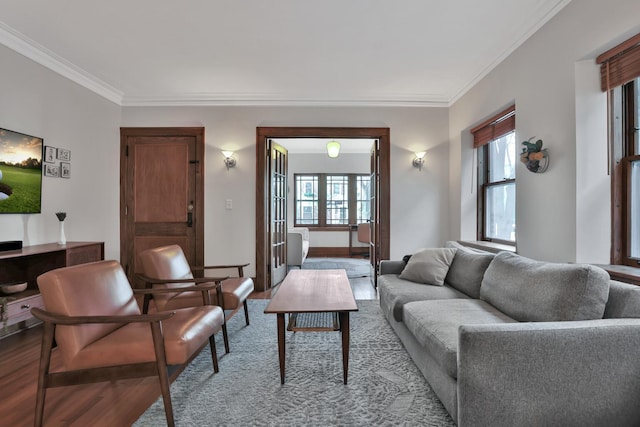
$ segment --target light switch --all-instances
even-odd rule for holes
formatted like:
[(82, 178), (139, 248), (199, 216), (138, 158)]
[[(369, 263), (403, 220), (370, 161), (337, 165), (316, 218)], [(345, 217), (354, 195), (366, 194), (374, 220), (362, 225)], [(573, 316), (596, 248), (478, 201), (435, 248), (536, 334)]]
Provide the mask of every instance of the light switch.
[(232, 199), (226, 199), (226, 209), (231, 210), (233, 207)]

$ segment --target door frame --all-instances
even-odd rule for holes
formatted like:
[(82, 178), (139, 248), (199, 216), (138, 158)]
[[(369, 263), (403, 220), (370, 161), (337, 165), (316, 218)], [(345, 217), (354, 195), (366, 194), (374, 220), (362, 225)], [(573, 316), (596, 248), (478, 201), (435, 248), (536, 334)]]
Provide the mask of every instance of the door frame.
[(128, 165), (128, 137), (161, 137), (184, 136), (196, 138), (196, 159), (190, 159), (190, 162), (195, 162), (196, 171), (195, 178), (195, 213), (196, 217), (194, 222), (195, 234), (195, 239), (193, 243), (195, 248), (195, 256), (194, 265), (204, 265), (204, 156), (205, 152), (204, 145), (204, 127), (120, 127), (120, 259), (132, 284), (134, 279), (134, 265), (128, 265), (133, 251), (133, 240), (132, 231), (128, 229), (127, 214), (127, 202), (130, 189), (126, 180)]
[(269, 181), (267, 162), (266, 140), (282, 138), (336, 138), (359, 139), (378, 139), (380, 143), (379, 155), (380, 167), (379, 181), (380, 191), (379, 207), (380, 211), (380, 250), (379, 259), (389, 259), (390, 251), (390, 128), (321, 127), (256, 127), (256, 134), (256, 290), (266, 291), (268, 264), (270, 256), (269, 240), (266, 234), (268, 227), (270, 201), (267, 197), (269, 193), (268, 189)]

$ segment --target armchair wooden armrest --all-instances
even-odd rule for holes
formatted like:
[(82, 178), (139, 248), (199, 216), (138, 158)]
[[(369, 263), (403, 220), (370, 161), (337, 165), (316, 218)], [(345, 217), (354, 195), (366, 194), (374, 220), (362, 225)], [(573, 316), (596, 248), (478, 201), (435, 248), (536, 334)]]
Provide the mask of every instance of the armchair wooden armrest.
[[(184, 292), (201, 292), (203, 305), (211, 305), (211, 299), (209, 291), (215, 289), (217, 295), (218, 301), (222, 301), (222, 294), (221, 281), (230, 277), (209, 277), (195, 278), (173, 279), (155, 279), (139, 273), (138, 277), (145, 282), (145, 289), (134, 289), (133, 292), (137, 294), (144, 294), (143, 306), (142, 307), (143, 313), (148, 313), (150, 301), (152, 294), (172, 294)], [(184, 286), (172, 288), (152, 288), (156, 284), (169, 284), (171, 283), (195, 283), (195, 286)]]
[[(144, 281), (146, 286), (157, 284), (185, 283), (191, 283), (200, 284), (210, 282), (215, 282), (218, 286), (221, 281), (229, 278), (231, 276), (217, 277), (204, 277), (194, 278), (172, 279), (160, 279), (152, 278), (148, 276), (142, 274), (138, 274), (137, 277)], [(188, 288), (186, 287), (182, 287), (178, 288), (169, 288), (175, 292), (177, 290), (182, 291)], [(209, 287), (203, 286), (199, 289), (195, 289), (196, 290), (201, 290), (202, 288), (213, 289), (215, 286)], [(193, 291), (194, 289), (188, 289)]]
[(158, 322), (169, 318), (175, 315), (175, 312), (164, 312), (151, 314), (112, 316), (67, 316), (54, 313), (35, 307), (30, 312), (37, 318), (45, 322), (64, 325), (75, 325), (91, 323), (114, 323), (118, 324), (140, 322)]
[(192, 270), (200, 270), (221, 269), (227, 269), (236, 268), (238, 271), (239, 277), (244, 277), (243, 269), (249, 265), (250, 265), (250, 263), (244, 263), (246, 264), (241, 264), (219, 265), (214, 265), (202, 266), (192, 267)]

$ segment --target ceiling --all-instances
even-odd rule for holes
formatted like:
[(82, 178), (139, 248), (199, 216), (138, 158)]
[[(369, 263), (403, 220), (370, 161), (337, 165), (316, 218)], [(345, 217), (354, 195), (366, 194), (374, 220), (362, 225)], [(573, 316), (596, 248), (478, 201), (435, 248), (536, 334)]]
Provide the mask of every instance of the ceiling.
[(83, 0), (3, 0), (0, 4), (0, 43), (73, 80), (119, 105), (182, 105), (449, 106), (565, 6), (571, 0), (325, 0), (321, 1), (287, 0), (256, 1), (238, 0), (114, 0), (94, 2)]

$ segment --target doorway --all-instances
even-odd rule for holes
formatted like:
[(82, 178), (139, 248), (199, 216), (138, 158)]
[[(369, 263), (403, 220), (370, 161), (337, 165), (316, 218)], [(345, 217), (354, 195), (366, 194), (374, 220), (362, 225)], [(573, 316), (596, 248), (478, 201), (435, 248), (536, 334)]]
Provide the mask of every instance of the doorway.
[(265, 291), (278, 283), (273, 281), (270, 273), (272, 260), (271, 225), (272, 200), (270, 196), (271, 188), (271, 175), (269, 166), (271, 155), (269, 148), (271, 139), (300, 138), (334, 138), (357, 139), (372, 139), (380, 141), (377, 150), (377, 178), (376, 223), (375, 228), (377, 232), (374, 236), (373, 248), (375, 256), (372, 260), (375, 278), (379, 259), (389, 259), (389, 247), (390, 221), (389, 217), (390, 203), (390, 128), (352, 128), (300, 127), (257, 127), (256, 150), (257, 167), (256, 176), (256, 289)]
[(146, 249), (172, 244), (181, 246), (190, 265), (204, 265), (204, 175), (203, 171), (204, 147), (204, 128), (121, 128), (120, 190), (121, 262), (132, 285), (136, 286), (135, 275), (140, 272), (136, 254)]

